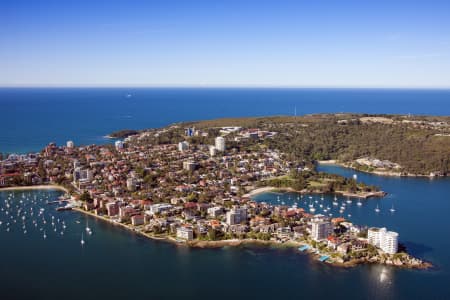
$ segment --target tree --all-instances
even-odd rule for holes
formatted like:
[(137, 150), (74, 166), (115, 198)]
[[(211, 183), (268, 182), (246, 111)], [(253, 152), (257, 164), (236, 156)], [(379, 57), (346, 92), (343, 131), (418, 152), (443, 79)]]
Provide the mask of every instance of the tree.
[(86, 190), (85, 192), (83, 192), (80, 196), (80, 200), (84, 202), (91, 203), (93, 202), (93, 200), (90, 195)]
[(217, 234), (216, 235), (216, 230), (212, 228), (209, 228), (208, 231), (208, 235), (209, 239), (213, 241), (216, 240)]

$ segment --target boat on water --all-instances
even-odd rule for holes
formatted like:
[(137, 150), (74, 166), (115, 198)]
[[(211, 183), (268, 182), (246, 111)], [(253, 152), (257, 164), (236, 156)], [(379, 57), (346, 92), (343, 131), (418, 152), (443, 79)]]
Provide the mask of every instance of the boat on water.
[(378, 205), (377, 206), (375, 209), (375, 212), (378, 212), (376, 213), (380, 212), (380, 209)]
[(358, 206), (362, 206), (362, 202), (360, 201), (358, 201), (357, 204)]
[(81, 238), (80, 244), (81, 242), (81, 245), (84, 245), (85, 243), (83, 235), (83, 232)]
[(56, 210), (57, 211), (63, 211), (72, 210), (72, 207), (70, 206), (65, 206), (61, 207), (57, 207)]
[(338, 204), (338, 201), (336, 200), (338, 200), (336, 196), (335, 195), (333, 202), (331, 203), (335, 206), (339, 205)]
[(85, 227), (86, 232), (92, 231), (91, 230), (88, 224), (88, 219), (86, 219), (86, 229)]
[(396, 211), (394, 207), (394, 205), (392, 205), (391, 209), (390, 207), (390, 212), (392, 212), (392, 213)]

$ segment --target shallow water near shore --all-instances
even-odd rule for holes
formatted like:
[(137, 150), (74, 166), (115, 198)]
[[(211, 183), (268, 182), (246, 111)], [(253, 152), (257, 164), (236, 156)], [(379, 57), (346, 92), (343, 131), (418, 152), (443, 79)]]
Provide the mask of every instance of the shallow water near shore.
[[(381, 177), (332, 166), (323, 166), (319, 169), (350, 176), (357, 172), (358, 180), (378, 185), (389, 193), (387, 198), (363, 200), (363, 206), (357, 207), (355, 199), (345, 213), (352, 213), (351, 222), (373, 226), (385, 226), (399, 232), (401, 242), (405, 243), (413, 254), (434, 263), (438, 267), (427, 271), (398, 269), (394, 267), (366, 265), (348, 269), (333, 267), (319, 262), (293, 248), (281, 248), (250, 245), (215, 249), (196, 249), (148, 239), (124, 229), (86, 215), (71, 211), (57, 213), (52, 206), (44, 203), (26, 204), (24, 198), (53, 199), (60, 195), (61, 191), (0, 191), (0, 208), (5, 206), (4, 200), (12, 193), (10, 203), (18, 203), (21, 199), (27, 207), (44, 208), (48, 221), (52, 215), (63, 220), (67, 226), (63, 236), (52, 231), (47, 231), (48, 237), (44, 240), (41, 231), (32, 229), (32, 221), (27, 219), (27, 234), (23, 233), (21, 225), (10, 225), (10, 231), (6, 233), (4, 212), (0, 212), (0, 244), (0, 287), (3, 299), (54, 299), (63, 297), (67, 299), (120, 299), (136, 297), (151, 297), (155, 299), (204, 299), (213, 296), (217, 299), (242, 298), (272, 299), (277, 298), (312, 297), (317, 299), (336, 298), (406, 299), (433, 298), (446, 298), (450, 293), (450, 289), (446, 285), (450, 280), (450, 259), (448, 254), (450, 229), (446, 221), (450, 206), (446, 196), (450, 191), (450, 181), (446, 179), (430, 180), (426, 179)], [(255, 196), (260, 201), (277, 201), (277, 195), (288, 201), (289, 194), (274, 194), (268, 193)], [(85, 234), (86, 219), (94, 234), (90, 235)], [(392, 201), (397, 209), (393, 215), (389, 211)], [(376, 214), (373, 209), (378, 202), (381, 210), (380, 214)], [(83, 231), (86, 243), (81, 247), (80, 240)], [(325, 197), (324, 202), (333, 200)], [(320, 195), (313, 198), (320, 201)]]

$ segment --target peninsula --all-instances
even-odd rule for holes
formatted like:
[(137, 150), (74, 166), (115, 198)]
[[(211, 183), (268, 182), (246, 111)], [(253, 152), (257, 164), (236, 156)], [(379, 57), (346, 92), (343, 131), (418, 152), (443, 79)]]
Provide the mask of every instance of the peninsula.
[[(300, 251), (308, 251), (323, 261), (343, 266), (350, 266), (362, 263), (379, 263), (414, 268), (426, 268), (432, 265), (411, 256), (398, 243), (398, 234), (383, 228), (370, 228), (352, 223), (341, 217), (281, 204), (275, 205), (255, 201), (251, 198), (255, 192), (273, 190), (297, 192), (299, 198), (328, 194), (337, 194), (357, 198), (382, 197), (386, 194), (374, 186), (369, 186), (355, 179), (315, 171), (317, 160), (343, 158), (359, 160), (359, 154), (380, 157), (386, 161), (393, 158), (382, 156), (384, 146), (375, 138), (388, 128), (393, 132), (401, 131), (406, 135), (415, 132), (414, 140), (426, 133), (426, 138), (433, 142), (432, 135), (443, 148), (450, 140), (445, 136), (448, 122), (440, 119), (437, 127), (428, 116), (425, 124), (410, 119), (405, 123), (401, 116), (390, 116), (396, 121), (379, 123), (379, 116), (372, 117), (341, 114), (298, 117), (280, 117), (229, 119), (175, 124), (163, 128), (137, 131), (112, 145), (92, 145), (76, 147), (71, 140), (63, 147), (50, 142), (41, 152), (22, 155), (10, 154), (0, 162), (0, 187), (13, 187), (41, 185), (57, 185), (66, 188), (66, 197), (72, 201), (64, 208), (80, 211), (124, 227), (151, 238), (160, 239), (196, 247), (216, 247), (246, 243), (276, 244), (299, 247)], [(437, 175), (447, 175), (447, 161), (433, 162), (437, 155), (423, 157), (424, 170), (416, 170), (417, 174), (424, 174), (432, 168)], [(365, 133), (373, 135), (376, 129), (380, 133), (373, 136), (377, 151), (364, 147)], [(401, 160), (394, 168), (413, 171), (414, 165)], [(349, 136), (355, 137), (354, 146), (345, 144)], [(355, 157), (349, 155), (343, 149), (353, 149)], [(354, 130), (361, 135), (358, 139)]]

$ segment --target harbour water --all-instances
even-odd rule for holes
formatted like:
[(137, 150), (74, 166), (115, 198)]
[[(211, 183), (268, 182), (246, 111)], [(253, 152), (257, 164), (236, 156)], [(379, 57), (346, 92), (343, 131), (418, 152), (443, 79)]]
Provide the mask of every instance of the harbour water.
[(0, 152), (4, 153), (36, 151), (41, 150), (50, 140), (62, 145), (68, 140), (73, 140), (76, 145), (89, 144), (99, 144), (109, 142), (104, 136), (114, 131), (124, 129), (139, 129), (164, 126), (175, 122), (228, 117), (283, 115), (341, 112), (450, 115), (450, 90), (336, 89), (170, 89), (135, 89), (119, 88), (111, 89), (81, 88), (75, 89), (63, 88), (57, 89), (37, 88), (23, 89), (0, 89), (0, 106), (2, 114), (0, 120)]
[[(390, 194), (386, 198), (363, 200), (361, 207), (356, 200), (347, 205), (343, 215), (355, 223), (386, 227), (399, 232), (401, 240), (413, 255), (430, 261), (437, 267), (426, 271), (408, 270), (382, 266), (367, 265), (349, 269), (336, 268), (315, 260), (293, 248), (244, 247), (216, 249), (192, 249), (163, 242), (149, 240), (118, 227), (72, 211), (56, 212), (53, 207), (42, 202), (22, 204), (37, 211), (44, 206), (48, 221), (51, 215), (64, 220), (66, 227), (61, 236), (61, 223), (55, 233), (49, 224), (46, 238), (27, 216), (26, 234), (20, 219), (6, 230), (7, 219), (4, 211), (0, 212), (0, 283), (1, 299), (126, 299), (135, 298), (168, 299), (244, 299), (316, 298), (320, 299), (450, 299), (450, 263), (450, 229), (448, 214), (450, 210), (450, 179), (391, 178), (372, 175), (332, 166), (321, 166), (320, 169), (348, 176), (358, 173), (358, 180), (377, 185)], [(344, 90), (168, 89), (0, 89), (0, 106), (2, 110), (0, 142), (0, 153), (36, 151), (52, 140), (60, 144), (70, 139), (77, 144), (103, 143), (108, 141), (103, 136), (115, 130), (126, 128), (135, 129), (163, 126), (173, 122), (224, 117), (294, 114), (294, 107), (301, 114), (320, 112), (352, 112), (450, 115), (450, 90)], [(57, 199), (61, 191), (1, 191), (0, 196), (0, 208), (5, 208), (5, 201), (12, 192), (10, 203), (19, 203), (27, 199)], [(279, 195), (288, 205), (295, 199), (297, 195), (268, 193), (255, 196), (256, 200), (276, 203)], [(332, 197), (325, 196), (323, 201), (333, 214), (340, 214), (332, 205)], [(94, 234), (88, 235), (85, 230), (87, 219)], [(313, 196), (317, 206), (321, 203), (320, 196)], [(85, 242), (84, 247), (79, 243), (83, 231)], [(373, 210), (378, 205), (381, 211), (377, 213)], [(397, 211), (391, 214), (392, 203)]]
[[(150, 295), (155, 299), (196, 299), (209, 298), (212, 294), (216, 299), (243, 298), (256, 298), (261, 299), (311, 297), (318, 299), (334, 298), (381, 299), (446, 299), (450, 293), (450, 258), (448, 254), (450, 230), (448, 223), (450, 180), (446, 179), (389, 178), (371, 175), (331, 166), (324, 166), (319, 169), (348, 176), (358, 173), (358, 180), (380, 186), (390, 194), (386, 198), (363, 200), (363, 205), (358, 207), (356, 199), (346, 206), (345, 214), (351, 213), (350, 221), (371, 226), (385, 226), (400, 233), (400, 240), (415, 255), (432, 262), (437, 268), (424, 271), (400, 269), (386, 266), (366, 265), (348, 269), (333, 267), (315, 260), (293, 248), (268, 248), (259, 246), (229, 247), (218, 249), (192, 249), (163, 242), (149, 240), (118, 227), (72, 211), (56, 213), (54, 207), (44, 203), (28, 204), (37, 211), (44, 206), (48, 221), (52, 215), (63, 220), (67, 226), (63, 235), (50, 229), (50, 223), (45, 240), (40, 230), (27, 224), (27, 233), (18, 225), (10, 225), (10, 231), (6, 232), (4, 211), (0, 213), (0, 239), (1, 243), (0, 268), (0, 288), (6, 299), (50, 299), (63, 297), (69, 299), (92, 299), (96, 298), (121, 299)], [(17, 191), (12, 194), (10, 204), (27, 199), (55, 199), (62, 192), (54, 191)], [(296, 194), (283, 194), (267, 193), (256, 196), (255, 200), (276, 203), (278, 196), (286, 202), (296, 200)], [(80, 243), (81, 234), (85, 231), (87, 219), (93, 235), (83, 235), (86, 242), (83, 247)], [(5, 208), (5, 201), (12, 192), (4, 191), (0, 193), (0, 207)], [(332, 206), (332, 197), (314, 196), (314, 199)], [(378, 203), (381, 210), (378, 214), (373, 210)], [(393, 202), (396, 210), (393, 214), (389, 210)]]

